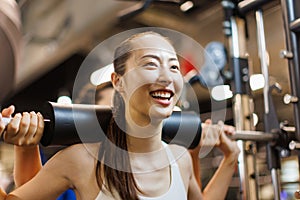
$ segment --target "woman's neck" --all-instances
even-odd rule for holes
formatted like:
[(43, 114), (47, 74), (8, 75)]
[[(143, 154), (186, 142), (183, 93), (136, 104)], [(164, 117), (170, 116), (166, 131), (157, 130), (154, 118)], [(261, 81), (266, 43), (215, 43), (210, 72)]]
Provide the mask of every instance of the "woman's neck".
[(163, 125), (162, 121), (161, 123), (155, 125), (151, 124), (145, 127), (142, 127), (134, 125), (127, 124), (126, 128), (128, 148), (129, 152), (141, 153), (150, 152), (156, 151), (161, 149), (162, 143), (161, 144), (162, 130), (162, 123)]

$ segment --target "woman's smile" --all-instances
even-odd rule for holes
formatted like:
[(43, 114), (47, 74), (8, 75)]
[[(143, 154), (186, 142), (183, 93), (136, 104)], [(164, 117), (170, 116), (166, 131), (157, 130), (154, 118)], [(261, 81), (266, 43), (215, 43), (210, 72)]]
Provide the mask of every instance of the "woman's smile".
[(164, 89), (160, 89), (162, 90), (158, 90), (150, 92), (150, 94), (155, 102), (163, 106), (168, 106), (172, 103), (171, 98), (174, 96), (174, 92), (170, 90)]

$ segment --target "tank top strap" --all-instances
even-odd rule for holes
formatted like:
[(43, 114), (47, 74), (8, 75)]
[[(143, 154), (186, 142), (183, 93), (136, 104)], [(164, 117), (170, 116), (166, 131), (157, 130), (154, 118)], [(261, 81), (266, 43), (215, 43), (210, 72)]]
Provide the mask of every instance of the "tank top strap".
[(170, 164), (170, 165), (175, 164), (177, 165), (176, 160), (168, 145), (169, 144), (166, 144), (163, 140), (162, 143), (167, 154)]
[(187, 193), (184, 186), (179, 167), (174, 156), (169, 147), (165, 142), (162, 142), (165, 150), (167, 154), (169, 161), (171, 169), (171, 182), (169, 190), (164, 194), (158, 197), (149, 197), (139, 196), (140, 200), (170, 200), (168, 199), (177, 200), (187, 200)]

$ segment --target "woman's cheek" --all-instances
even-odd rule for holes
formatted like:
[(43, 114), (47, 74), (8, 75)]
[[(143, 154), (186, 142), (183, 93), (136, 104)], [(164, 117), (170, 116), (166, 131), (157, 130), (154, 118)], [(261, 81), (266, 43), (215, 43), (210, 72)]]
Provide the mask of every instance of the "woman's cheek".
[(184, 83), (183, 77), (181, 76), (179, 77), (175, 80), (174, 81), (175, 88), (176, 92), (176, 94), (180, 96), (182, 92)]

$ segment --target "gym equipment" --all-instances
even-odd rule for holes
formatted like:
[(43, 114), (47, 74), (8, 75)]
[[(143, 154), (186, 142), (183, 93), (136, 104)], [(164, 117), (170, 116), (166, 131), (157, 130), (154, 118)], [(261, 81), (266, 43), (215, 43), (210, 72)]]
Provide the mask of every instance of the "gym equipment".
[[(105, 140), (105, 133), (110, 123), (110, 120), (112, 116), (112, 112), (111, 107), (107, 106), (95, 105), (71, 104), (60, 104), (52, 102), (47, 102), (42, 112), (45, 119), (45, 129), (40, 143), (45, 146), (58, 145), (71, 145), (77, 143), (97, 142)], [(170, 143), (178, 144), (191, 149), (195, 148), (199, 143), (202, 130), (200, 117), (194, 111), (174, 111), (172, 115), (163, 122), (162, 138), (165, 142)], [(7, 124), (10, 121), (4, 118)]]
[[(296, 1), (282, 0), (281, 3), (283, 10), (283, 16), (285, 25), (287, 48), (289, 50), (281, 52), (282, 57), (287, 58), (289, 62), (291, 80), (291, 84), (293, 95), (285, 95), (285, 102), (290, 103), (294, 103), (294, 111), (296, 128), (291, 127), (287, 127), (282, 123), (279, 124), (271, 93), (273, 89), (281, 91), (279, 84), (269, 85), (269, 80), (267, 54), (264, 31), (263, 14), (262, 7), (273, 0), (244, 0), (239, 2), (229, 1), (222, 1), (225, 13), (224, 31), (229, 40), (233, 56), (232, 68), (234, 77), (232, 85), (235, 93), (233, 109), (235, 114), (242, 114), (235, 118), (237, 130), (240, 130), (239, 125), (243, 125), (247, 119), (242, 117), (244, 112), (248, 113), (247, 104), (251, 104), (246, 101), (248, 93), (248, 85), (247, 80), (249, 80), (246, 62), (242, 62), (243, 60), (238, 57), (241, 50), (244, 46), (239, 44), (239, 38), (243, 38), (244, 34), (241, 24), (237, 23), (245, 18), (245, 15), (251, 11), (255, 11), (255, 15), (257, 34), (258, 48), (262, 74), (264, 75), (265, 80), (265, 84), (263, 93), (264, 97), (264, 117), (265, 133), (257, 134), (264, 138), (263, 140), (267, 141), (267, 159), (268, 167), (271, 173), (274, 190), (274, 199), (279, 200), (281, 191), (279, 178), (280, 162), (280, 157), (286, 157), (290, 155), (290, 150), (296, 149), (299, 144), (291, 139), (295, 138), (299, 139), (299, 104), (298, 100), (299, 88), (298, 43), (297, 33), (300, 22), (294, 15), (299, 15), (299, 10), (296, 14), (297, 9), (294, 5)], [(245, 173), (247, 169), (247, 163), (244, 159), (244, 169), (240, 168), (241, 183), (242, 199), (258, 199), (257, 192), (257, 188), (251, 186), (251, 182), (256, 179), (249, 180), (249, 173)], [(249, 131), (244, 131), (249, 133), (235, 137), (248, 141), (261, 141)], [(239, 96), (246, 99), (239, 102)], [(296, 135), (290, 135), (289, 132), (296, 132)]]
[(201, 65), (200, 73), (190, 78), (189, 83), (192, 84), (195, 82), (199, 82), (202, 86), (209, 88), (213, 88), (214, 86), (223, 85), (224, 85), (225, 82), (227, 78), (223, 73), (225, 67), (227, 62), (226, 60), (227, 58), (227, 53), (225, 47), (221, 42), (213, 41), (208, 43), (205, 47), (205, 62), (202, 67)]
[[(263, 14), (261, 9), (257, 9), (255, 12), (257, 28), (258, 47), (262, 73), (265, 79), (265, 84), (263, 92), (264, 98), (264, 117), (265, 131), (281, 132), (280, 127), (273, 102), (271, 93), (273, 88), (274, 89), (276, 85), (272, 86), (269, 85), (269, 80), (267, 54), (264, 30)], [(274, 196), (276, 200), (280, 200), (280, 190), (281, 192), (280, 186), (279, 171), (281, 166), (279, 153), (275, 147), (275, 146), (269, 143), (267, 146), (267, 158), (269, 170), (271, 171), (271, 175), (274, 188)], [(280, 89), (278, 86), (277, 90), (279, 91)]]
[[(231, 89), (233, 93), (232, 102), (234, 125), (237, 131), (254, 131), (253, 122), (253, 109), (253, 98), (252, 100), (249, 79), (249, 71), (247, 54), (246, 49), (246, 21), (238, 13), (237, 8), (238, 10), (237, 1), (223, 0), (221, 3), (223, 7), (224, 13), (223, 31), (227, 39), (229, 48), (228, 52), (230, 57), (229, 62), (229, 66), (232, 76), (231, 85)], [(238, 170), (240, 181), (240, 199), (258, 199), (258, 192), (256, 180), (250, 177), (257, 174), (255, 163), (255, 150), (256, 146), (254, 142), (241, 140), (237, 140), (237, 144), (241, 150), (238, 160)]]
[(133, 17), (146, 10), (151, 4), (153, 0), (144, 0), (146, 1), (137, 4), (132, 7), (130, 7), (124, 10), (119, 13), (119, 20), (122, 21), (126, 20)]
[(300, 7), (299, 1), (295, 0), (281, 0), (282, 14), (284, 25), (285, 36), (286, 44), (287, 49), (281, 52), (281, 57), (286, 59), (288, 63), (290, 80), (291, 94), (286, 94), (285, 96), (286, 104), (292, 103), (293, 107), (294, 114), (295, 134), (298, 141), (300, 141), (300, 104), (299, 100), (300, 94), (300, 80), (299, 45), (300, 20)]
[(21, 27), (20, 12), (17, 4), (15, 1), (5, 0), (1, 0), (0, 3), (0, 63), (0, 107), (4, 100), (10, 95), (15, 83), (15, 72), (19, 64), (22, 34), (21, 31)]
[[(299, 53), (299, 49), (300, 15), (300, 7), (299, 1), (295, 0), (281, 0), (282, 14), (284, 26), (286, 50), (281, 51), (281, 57), (287, 60), (289, 69), (290, 84), (291, 90), (291, 94), (286, 94), (284, 97), (284, 102), (287, 104), (292, 103), (293, 107), (294, 115), (294, 127), (290, 127), (289, 129), (293, 128), (293, 132), (298, 142), (292, 140), (289, 144), (290, 150), (299, 150), (300, 132), (300, 104), (299, 100), (300, 94), (300, 74)], [(300, 197), (300, 193), (298, 189), (293, 196), (298, 200)]]

